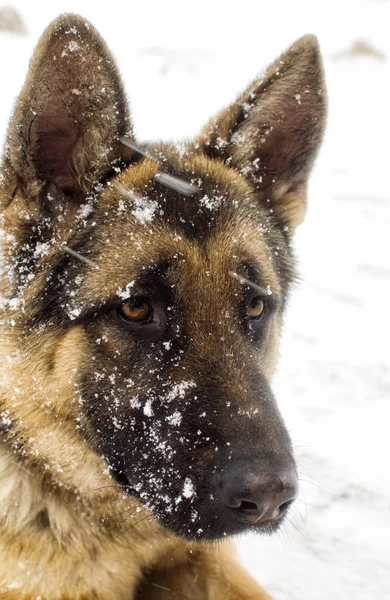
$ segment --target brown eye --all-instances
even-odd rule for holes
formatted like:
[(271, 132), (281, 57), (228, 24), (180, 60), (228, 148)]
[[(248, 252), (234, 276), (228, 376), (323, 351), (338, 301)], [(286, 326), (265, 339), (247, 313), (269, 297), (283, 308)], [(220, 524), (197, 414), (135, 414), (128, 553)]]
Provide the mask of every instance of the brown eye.
[(139, 298), (134, 297), (128, 300), (121, 304), (119, 308), (119, 313), (121, 317), (128, 321), (137, 322), (145, 322), (150, 320), (152, 316), (152, 308), (150, 302), (146, 299), (141, 297)]
[(260, 319), (264, 311), (265, 305), (263, 301), (260, 297), (255, 297), (250, 303), (248, 306), (247, 313), (248, 317), (253, 320), (257, 320)]

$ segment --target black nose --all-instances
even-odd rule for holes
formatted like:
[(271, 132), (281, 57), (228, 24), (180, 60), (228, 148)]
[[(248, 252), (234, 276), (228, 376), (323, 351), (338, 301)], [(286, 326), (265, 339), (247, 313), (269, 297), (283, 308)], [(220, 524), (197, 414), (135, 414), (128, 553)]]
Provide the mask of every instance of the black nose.
[(219, 495), (223, 504), (232, 511), (237, 519), (246, 523), (262, 523), (275, 520), (281, 517), (296, 498), (298, 494), (298, 481), (295, 469), (284, 470), (264, 473), (255, 469), (246, 468), (241, 466), (233, 467), (224, 472), (218, 483)]

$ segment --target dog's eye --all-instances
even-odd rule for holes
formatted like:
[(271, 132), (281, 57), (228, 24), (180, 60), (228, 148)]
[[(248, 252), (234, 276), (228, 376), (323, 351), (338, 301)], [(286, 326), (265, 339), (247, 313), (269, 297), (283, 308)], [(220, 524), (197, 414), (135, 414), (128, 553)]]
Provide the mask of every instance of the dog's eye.
[(254, 297), (249, 304), (247, 309), (247, 313), (248, 317), (252, 320), (259, 320), (263, 314), (264, 312), (265, 306), (264, 301), (260, 298), (262, 297)]
[(152, 307), (150, 303), (146, 298), (142, 297), (134, 297), (124, 302), (119, 306), (118, 310), (120, 317), (127, 321), (139, 323), (144, 322), (149, 322), (152, 318)]

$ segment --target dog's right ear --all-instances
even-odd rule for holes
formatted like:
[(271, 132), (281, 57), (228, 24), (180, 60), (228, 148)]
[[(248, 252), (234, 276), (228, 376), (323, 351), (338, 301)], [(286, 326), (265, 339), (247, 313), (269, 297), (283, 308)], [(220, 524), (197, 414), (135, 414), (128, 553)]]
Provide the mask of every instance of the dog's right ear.
[(34, 53), (25, 84), (17, 102), (6, 140), (6, 165), (27, 199), (56, 196), (79, 202), (112, 167), (112, 162), (123, 154), (124, 150), (118, 139), (122, 135), (131, 135), (127, 105), (121, 82), (113, 59), (104, 42), (90, 23), (75, 15), (62, 15), (46, 29)]

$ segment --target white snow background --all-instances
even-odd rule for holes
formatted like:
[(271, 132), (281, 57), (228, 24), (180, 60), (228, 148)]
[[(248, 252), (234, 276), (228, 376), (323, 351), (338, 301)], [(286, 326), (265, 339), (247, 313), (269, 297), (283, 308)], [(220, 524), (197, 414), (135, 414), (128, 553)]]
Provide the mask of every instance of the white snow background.
[[(291, 299), (284, 332), (278, 373), (274, 385), (281, 409), (292, 435), (301, 478), (301, 494), (286, 529), (272, 538), (249, 535), (239, 538), (239, 551), (246, 568), (279, 600), (390, 600), (390, 364), (390, 187), (389, 183), (390, 98), (389, 39), (390, 13), (388, 1), (308, 0), (206, 1), (117, 1), (112, 3), (80, 0), (42, 2), (8, 0), (19, 11), (29, 33), (23, 36), (0, 31), (0, 134), (3, 138), (12, 106), (22, 84), (32, 50), (45, 26), (62, 11), (78, 12), (93, 22), (115, 54), (127, 88), (138, 139), (177, 139), (194, 135), (212, 114), (230, 102), (265, 67), (302, 34), (310, 32), (319, 36), (325, 63), (329, 95), (329, 119), (326, 138), (310, 182), (308, 217), (295, 238), (302, 280)], [(375, 49), (374, 53), (345, 52), (358, 40)]]

